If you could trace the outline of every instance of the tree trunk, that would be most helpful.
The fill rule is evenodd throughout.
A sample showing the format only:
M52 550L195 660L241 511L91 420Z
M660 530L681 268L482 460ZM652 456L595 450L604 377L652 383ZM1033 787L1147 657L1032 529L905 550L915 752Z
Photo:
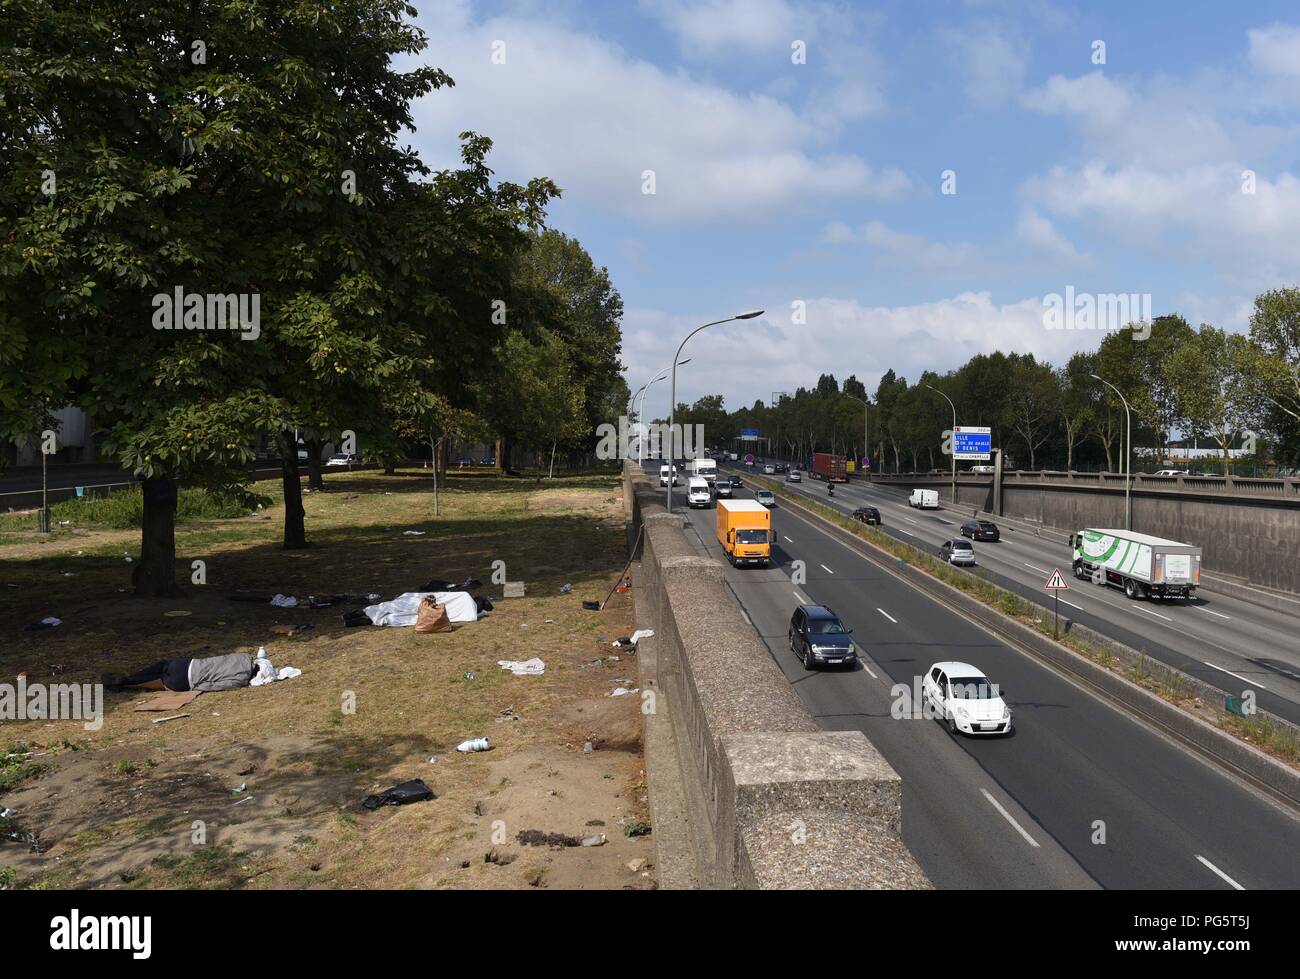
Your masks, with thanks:
M141 481L144 500L140 560L131 575L135 595L145 597L171 597L177 594L174 575L175 565L175 542L174 527L177 497L176 485L170 477L151 477Z
M320 491L324 490L321 457L324 443L319 439L309 439L304 442L307 450L308 487L314 491Z
M281 458L283 496L285 505L283 541L283 546L285 550L301 549L306 547L304 520L305 513L302 500L296 445L293 432L286 430L279 433L278 440Z

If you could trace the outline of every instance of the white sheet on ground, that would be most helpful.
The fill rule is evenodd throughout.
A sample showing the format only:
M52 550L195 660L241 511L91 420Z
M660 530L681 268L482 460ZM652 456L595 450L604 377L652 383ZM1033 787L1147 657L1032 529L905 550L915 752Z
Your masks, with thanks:
M417 620L419 605L425 596L432 595L438 603L444 605L451 622L472 622L478 619L478 609L473 597L467 592L408 592L390 601L366 607L364 612L374 625L398 627L413 626Z

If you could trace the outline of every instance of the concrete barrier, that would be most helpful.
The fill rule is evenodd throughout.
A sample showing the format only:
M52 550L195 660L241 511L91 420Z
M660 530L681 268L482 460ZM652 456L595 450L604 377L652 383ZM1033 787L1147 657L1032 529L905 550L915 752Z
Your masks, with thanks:
M687 797L701 801L691 814L700 882L712 888L930 888L930 882L901 841L901 779L860 732L824 732L796 695L725 585L723 563L698 556L685 535L682 516L666 512L662 495L635 465L625 464L624 480L631 539L643 528L637 605L651 614L658 658L656 702L670 713Z

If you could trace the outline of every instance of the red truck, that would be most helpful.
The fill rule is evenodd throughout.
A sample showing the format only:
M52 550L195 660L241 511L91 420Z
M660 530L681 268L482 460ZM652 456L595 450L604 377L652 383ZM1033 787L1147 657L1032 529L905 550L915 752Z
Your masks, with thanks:
M813 453L810 460L809 473L814 478L826 480L832 482L847 482L846 460L844 456L827 453Z

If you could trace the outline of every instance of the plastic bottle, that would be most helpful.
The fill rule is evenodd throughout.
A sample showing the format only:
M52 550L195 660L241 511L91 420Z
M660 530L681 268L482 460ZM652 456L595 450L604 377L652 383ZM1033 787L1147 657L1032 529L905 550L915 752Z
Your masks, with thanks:
M458 752L478 752L490 750L491 746L489 738L484 737L480 738L466 740L456 747Z

